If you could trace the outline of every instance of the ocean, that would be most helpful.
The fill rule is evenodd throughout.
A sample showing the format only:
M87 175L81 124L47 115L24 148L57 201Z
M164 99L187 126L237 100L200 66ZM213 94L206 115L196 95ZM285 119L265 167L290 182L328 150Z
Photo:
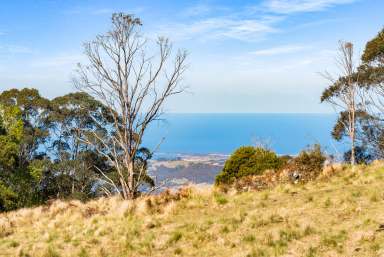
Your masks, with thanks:
M152 148L157 148L157 156L171 156L177 154L197 155L216 154L222 154L226 155L232 153L236 148L246 145L266 145L277 153L282 155L285 154L294 155L308 146L316 143L320 144L327 153L337 155L345 150L345 145L334 141L331 136L332 129L337 117L335 114L260 114L167 114L163 116L164 120L156 121L148 130L143 142L144 146Z

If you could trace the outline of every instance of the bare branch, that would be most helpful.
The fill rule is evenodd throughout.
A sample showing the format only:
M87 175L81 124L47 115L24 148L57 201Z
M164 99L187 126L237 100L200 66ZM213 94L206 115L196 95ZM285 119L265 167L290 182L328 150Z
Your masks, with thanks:
M112 121L107 129L109 132L107 137L101 137L96 133L92 133L91 138L82 140L91 145L111 162L116 169L119 177L119 190L124 198L132 198L136 195L140 185L147 172L146 165L138 164L137 157L145 132L152 122L159 119L162 114L162 108L169 97L183 92L180 82L186 69L185 63L187 56L186 51L180 51L172 58L172 46L167 38L159 38L157 42L157 54L149 54L147 46L150 42L142 37L140 33L141 21L133 16L120 13L112 16L112 29L104 35L97 36L95 40L84 45L86 55L89 61L88 65L79 65L74 83L77 88L90 94L104 104ZM109 183L114 182L107 179Z

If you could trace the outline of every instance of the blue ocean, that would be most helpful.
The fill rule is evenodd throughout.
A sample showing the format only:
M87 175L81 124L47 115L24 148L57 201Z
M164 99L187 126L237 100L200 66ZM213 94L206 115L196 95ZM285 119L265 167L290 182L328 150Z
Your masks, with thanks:
M321 144L324 150L329 154L337 155L345 150L345 145L334 141L331 136L332 128L336 120L336 114L168 114L163 116L164 120L157 121L150 127L145 136L144 145L153 148L158 147L157 154L190 154L194 155L217 154L230 154L237 148L241 146L262 144L267 145L279 154L286 154L295 155L301 150L313 144Z

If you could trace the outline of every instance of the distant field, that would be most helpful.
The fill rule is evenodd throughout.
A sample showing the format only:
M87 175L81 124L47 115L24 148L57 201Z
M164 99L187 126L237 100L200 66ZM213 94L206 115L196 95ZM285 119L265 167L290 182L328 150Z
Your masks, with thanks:
M56 201L49 206L27 209L0 215L0 256L112 256L233 256L246 257L269 256L365 256L384 256L384 229L379 228L384 222L384 163L377 163L367 167L358 167L354 173L348 169L341 171L335 176L304 185L282 185L268 191L224 194L211 191L211 187L198 188L183 192L180 200L172 200L171 196L154 199L140 199L134 202L120 200L116 198L102 199L84 204L75 201L69 202Z

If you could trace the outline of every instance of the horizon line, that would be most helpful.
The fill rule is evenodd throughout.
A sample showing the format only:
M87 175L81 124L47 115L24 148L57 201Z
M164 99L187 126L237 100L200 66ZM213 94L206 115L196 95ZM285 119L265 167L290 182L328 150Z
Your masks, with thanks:
M165 112L162 114L269 114L292 114L313 115L324 115L339 114L336 112Z

